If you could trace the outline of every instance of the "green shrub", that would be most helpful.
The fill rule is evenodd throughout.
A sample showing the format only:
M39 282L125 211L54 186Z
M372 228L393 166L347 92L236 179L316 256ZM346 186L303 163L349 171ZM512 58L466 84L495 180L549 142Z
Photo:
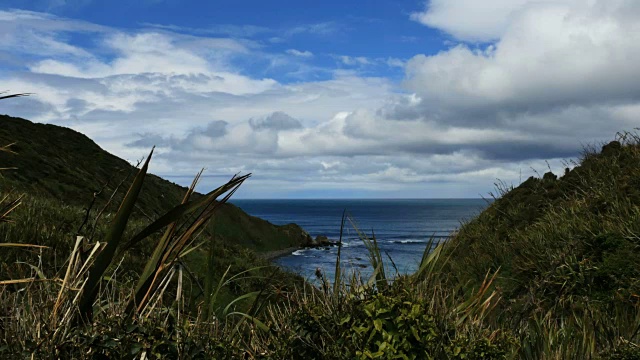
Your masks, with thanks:
M353 343L356 350L356 358L363 359L377 358L384 359L402 358L407 359L433 359L437 348L438 341L443 335L438 328L435 319L418 303L407 301L399 296L387 296L379 294L372 299L362 304L357 313L353 316L350 331L353 335Z

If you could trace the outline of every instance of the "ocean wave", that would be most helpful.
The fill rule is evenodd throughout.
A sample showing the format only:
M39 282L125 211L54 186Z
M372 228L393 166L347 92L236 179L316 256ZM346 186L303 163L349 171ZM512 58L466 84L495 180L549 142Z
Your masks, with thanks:
M342 246L346 248L348 247L352 247L361 246L363 245L361 241L354 241L352 242L342 242Z
M397 244L412 244L416 243L420 244L424 244L428 242L427 240L412 239L409 239L405 240L398 240L392 241L392 243Z
M450 237L450 233L440 233L440 234L418 235L414 234L410 235L397 235L387 237L393 240L428 240L429 238L440 239L447 239Z
M302 250L297 250L292 253L291 255L299 256L304 254L306 251L306 249L300 249Z

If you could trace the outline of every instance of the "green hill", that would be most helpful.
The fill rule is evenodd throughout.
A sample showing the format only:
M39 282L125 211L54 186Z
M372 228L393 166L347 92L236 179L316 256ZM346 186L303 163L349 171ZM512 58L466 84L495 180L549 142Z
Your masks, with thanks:
M83 134L70 129L54 125L34 123L23 119L0 115L0 145L15 143L11 148L16 154L0 152L0 168L16 168L3 171L0 177L0 188L3 193L12 189L16 192L24 192L32 197L42 197L59 201L64 205L86 207L91 203L95 193L99 193L94 208L104 205L123 181L112 202L114 206L118 205L136 169L127 162L105 151ZM304 231L296 225L276 226L256 217L251 216L231 204L224 204L214 220L210 230L227 243L245 246L258 251L267 251L299 246L310 240ZM180 203L187 189L154 175L148 175L136 206L139 217L154 218Z
M494 321L497 326L514 331L522 337L522 353L546 354L547 358L590 358L600 350L632 341L637 344L640 325L640 140L635 134L620 135L620 139L603 146L600 152L592 148L586 150L573 169L567 168L561 177L548 172L541 178L530 178L514 189L502 189L502 195L477 217L464 226L445 247L445 253L451 260L444 269L456 283L465 285L468 289L479 288L487 273L498 272L494 284L503 299L498 304ZM619 358L637 359L640 354L635 344L634 355Z
M76 235L84 236L88 243L83 246L87 250L97 241L103 241L111 227L111 222L138 170L127 162L103 150L85 135L64 127L33 123L27 120L0 115L0 145L14 144L9 148L15 153L0 151L0 219L4 205L20 197L21 203L10 215L10 223L0 221L0 243L34 244L47 247L39 251L21 247L0 247L0 281L29 277L34 264L39 264L39 275L44 278L59 277L65 263L74 246ZM206 281L220 282L226 272L236 274L253 269L252 276L238 279L218 292L218 301L223 303L248 292L262 289L267 284L287 287L301 280L274 267L260 254L304 245L311 240L308 234L296 224L277 226L257 217L251 216L232 204L223 203L203 231L194 237L193 250L181 257L180 263L188 275L186 282L191 289L185 291L185 298L200 302ZM168 211L181 203L187 189L149 173L145 179L123 238L128 240ZM158 232L124 253L117 267L124 280L131 281L138 278L151 257L162 232ZM262 278L268 273L277 274L276 281ZM191 199L200 199L204 195L194 194ZM214 262L208 261L212 253Z

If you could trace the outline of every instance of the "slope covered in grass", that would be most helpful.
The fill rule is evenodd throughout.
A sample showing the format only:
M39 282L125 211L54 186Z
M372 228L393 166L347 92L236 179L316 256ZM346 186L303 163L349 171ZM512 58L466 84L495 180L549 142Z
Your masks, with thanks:
M109 200L116 189L120 189L112 200L110 210L115 210L136 170L127 162L105 151L86 136L73 130L55 125L33 123L23 119L0 115L0 145L15 143L11 148L16 154L0 152L0 168L16 168L3 171L0 177L0 191L26 192L30 197L40 197L60 201L61 205L87 207L91 203L95 193L99 193L94 208L100 208ZM273 225L261 219L249 215L231 204L224 204L217 217L212 222L211 231L228 243L245 246L260 251L273 250L298 246L309 240L303 230L294 225L282 227ZM148 175L136 206L139 217L153 219L179 203L187 189L154 175Z
M446 268L458 283L468 284L467 288L478 288L487 272L499 271L495 283L503 298L495 320L501 327L516 330L525 341L523 346L531 351L549 346L548 352L576 356L584 348L603 349L622 339L637 341L640 324L638 305L640 298L640 141L634 134L622 134L618 140L603 146L601 151L587 150L572 170L567 169L561 177L548 173L541 178L530 178L519 186L506 192L474 220L463 226L458 233L445 247L446 255L452 257ZM552 338L556 345L549 343Z
M628 296L638 292L638 278L640 274L640 206L640 147L635 142L624 146L616 141L604 146L601 153L587 153L577 167L560 177L547 172L542 179L531 178L516 188L506 193L474 220L463 226L449 245L457 273L475 280L481 280L488 270L501 269L500 283L511 297L518 296L531 290L530 286L537 280L549 286L565 267L574 271L576 278L567 280L575 289L559 286L557 295L579 293L606 297L626 291Z

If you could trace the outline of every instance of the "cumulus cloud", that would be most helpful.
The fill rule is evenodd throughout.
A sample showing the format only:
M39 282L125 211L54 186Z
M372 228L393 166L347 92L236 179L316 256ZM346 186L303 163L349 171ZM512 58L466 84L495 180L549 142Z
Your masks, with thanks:
M476 127L498 127L530 134L531 140L541 144L549 136L565 134L567 141L577 142L581 139L594 139L628 127L629 123L620 116L620 109L640 102L640 84L632 80L640 76L640 69L634 65L640 61L640 22L629 20L640 16L634 1L574 1L541 2L511 2L512 14L503 30L494 33L500 39L482 49L461 44L435 55L419 55L408 61L404 86L419 97L421 101L394 108L391 113L400 116L422 114L456 126ZM445 7L452 15L441 28L456 36L460 31L452 17L470 15L470 11L462 6L465 1L440 2L431 2L428 13L439 14ZM538 149L525 147L531 151L531 156L545 156ZM500 1L489 2L488 6L497 5ZM481 25L472 31L480 31Z
M490 0L486 1L464 0L428 0L425 5L425 10L421 12L415 12L411 14L411 19L428 26L440 29L459 39L478 41L488 41L500 38L508 26L512 16L529 3L534 3L538 0Z
M634 65L640 58L640 48L636 45L640 39L640 26L638 22L623 21L619 16L624 4L618 1L608 2L600 1L590 5L584 0L584 6L544 3L522 9L508 32L501 37L499 41L483 50L474 50L465 45L460 45L434 56L417 56L410 61L407 67L407 87L422 96L452 106L500 106L504 108L515 108L548 109L554 105L572 104L579 105L637 100L640 85L632 79L640 75L640 69Z

